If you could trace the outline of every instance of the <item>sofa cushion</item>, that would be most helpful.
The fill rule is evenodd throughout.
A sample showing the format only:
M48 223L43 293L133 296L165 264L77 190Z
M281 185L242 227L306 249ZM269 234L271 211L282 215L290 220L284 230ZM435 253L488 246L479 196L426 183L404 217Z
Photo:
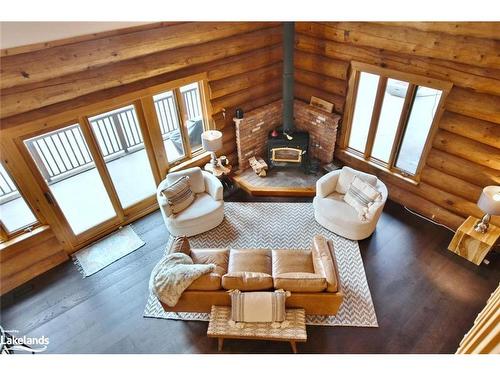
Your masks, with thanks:
M343 194L347 194L346 193L349 187L354 179L357 175L360 179L373 186L376 186L377 182L377 177L373 175L358 171L346 166L344 166L341 171L335 188L336 192Z
M169 173L166 177L168 185L170 185L174 182L180 178L184 176L188 176L191 188L194 193L200 193L205 192L205 184L201 168L197 167L193 167L195 168L190 168L176 172Z
M327 285L325 277L323 277L314 273L300 272L292 272L288 273L278 274L273 276L275 289L283 289L287 291L296 292L320 292L326 289Z
M162 194L167 200L168 205L172 213L178 213L182 211L192 204L195 198L190 186L189 177L183 176L178 179L171 184L162 191Z
M278 274L298 272L307 273L314 273L314 268L312 258L311 250L300 250L291 249L287 250L272 250L272 272L273 276Z
M272 271L272 263L271 250L267 249L231 249L230 252L228 267L228 273L241 272L250 272L265 273L271 275Z
M314 268L316 274L325 276L327 286L326 290L329 292L338 292L338 273L336 267L334 258L333 245L332 241L328 241L325 237L319 235L313 236L312 255Z
M229 249L225 248L215 248L211 249L192 249L190 254L194 264L213 264L216 266L213 272L208 274L203 275L194 281L188 288L190 290L218 290L222 288L222 277L227 271Z
M369 209L375 201L381 201L381 193L373 186L367 183L356 176L353 180L346 193L344 197L344 201L352 207L358 212L358 217L363 221L367 221Z
M213 248L209 249L191 249L191 254L190 254L194 264L215 264L216 268L213 272L219 274L221 278L223 275L227 273L228 265L229 253L229 249L225 248Z
M250 291L267 290L273 288L273 279L271 274L260 272L246 272L240 271L238 272L230 272L226 274L222 277L222 287L227 290L236 289L243 291Z
M206 274L201 276L190 284L190 286L186 289L190 290L209 291L221 290L221 282L222 278L219 273L211 272L213 273Z
M243 291L264 290L272 288L273 284L272 275L272 266L271 251L268 249L231 249L230 252L228 267L228 273L222 277L222 285L224 289L238 289Z

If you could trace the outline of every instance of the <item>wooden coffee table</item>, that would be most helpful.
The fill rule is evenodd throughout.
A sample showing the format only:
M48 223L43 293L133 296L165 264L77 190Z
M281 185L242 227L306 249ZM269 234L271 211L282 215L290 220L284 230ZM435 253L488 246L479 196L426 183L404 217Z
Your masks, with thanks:
M286 341L290 342L293 353L297 353L297 349L296 342L306 342L307 336L305 322L305 313L304 309L286 309L286 320L290 323L285 327L273 328L271 323L238 323L230 322L231 318L231 308L226 306L212 306L207 334L208 337L214 338L218 338L218 351L222 351L224 339L248 339L259 340Z

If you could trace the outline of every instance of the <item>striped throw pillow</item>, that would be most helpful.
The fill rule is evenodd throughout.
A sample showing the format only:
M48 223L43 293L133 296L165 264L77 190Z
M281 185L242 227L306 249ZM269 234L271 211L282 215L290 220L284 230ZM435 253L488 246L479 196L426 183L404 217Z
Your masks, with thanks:
M236 322L283 322L286 318L285 303L286 297L290 295L290 292L286 292L283 290L279 290L272 292L245 292L243 293L238 290L234 290L230 292L231 298L231 319Z
M348 189L344 197L344 201L354 208L358 213L360 220L364 221L368 220L368 216L370 206L375 202L382 198L381 194L375 187L356 176L353 180Z
M167 199L169 205L173 213L178 213L182 211L190 205L194 201L195 197L190 187L189 178L188 176L183 176L174 182L162 191L163 196Z

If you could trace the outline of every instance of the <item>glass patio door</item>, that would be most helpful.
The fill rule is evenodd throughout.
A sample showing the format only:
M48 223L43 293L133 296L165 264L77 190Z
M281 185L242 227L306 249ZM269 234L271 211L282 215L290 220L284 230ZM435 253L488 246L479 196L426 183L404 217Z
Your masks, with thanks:
M48 202L53 205L58 216L62 215L70 227L78 243L78 237L105 223L117 221L117 214L98 170L85 136L79 124L75 123L25 140L23 141L46 186L45 195Z
M155 195L157 185L154 178L134 104L117 109L88 118L89 123L117 194L123 209L127 209Z

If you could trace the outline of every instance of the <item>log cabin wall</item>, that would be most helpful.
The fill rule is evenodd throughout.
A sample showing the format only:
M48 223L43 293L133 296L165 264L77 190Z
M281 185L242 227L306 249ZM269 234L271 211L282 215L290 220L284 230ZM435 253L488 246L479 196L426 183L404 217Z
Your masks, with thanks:
M50 208L24 162L20 158L10 135L25 123L97 103L163 83L204 72L208 82L213 126L224 133L222 152L233 162L237 160L234 128L232 120L237 106L248 111L281 98L282 32L280 23L256 22L206 22L180 23L158 23L31 46L1 50L1 92L0 103L1 129L0 144L3 161L9 164L11 173L33 208L43 218L44 230L23 241L16 241L11 245L3 243L0 260L0 281L2 294L67 259L69 254L77 250L66 241ZM209 159L205 158L184 165L190 166L204 163ZM23 272L19 272L18 265L23 264Z
M295 98L308 102L313 95L334 103L337 113L343 113L346 98L350 62L355 61L452 82L453 87L445 102L445 111L441 119L418 185L412 184L373 167L339 150L336 151L336 157L348 165L377 174L388 186L390 198L438 222L455 229L470 215L478 217L483 215L475 204L484 185L500 185L500 25L496 23L374 23L339 22L324 23L309 22L296 24ZM498 217L492 220L497 226L500 222Z

